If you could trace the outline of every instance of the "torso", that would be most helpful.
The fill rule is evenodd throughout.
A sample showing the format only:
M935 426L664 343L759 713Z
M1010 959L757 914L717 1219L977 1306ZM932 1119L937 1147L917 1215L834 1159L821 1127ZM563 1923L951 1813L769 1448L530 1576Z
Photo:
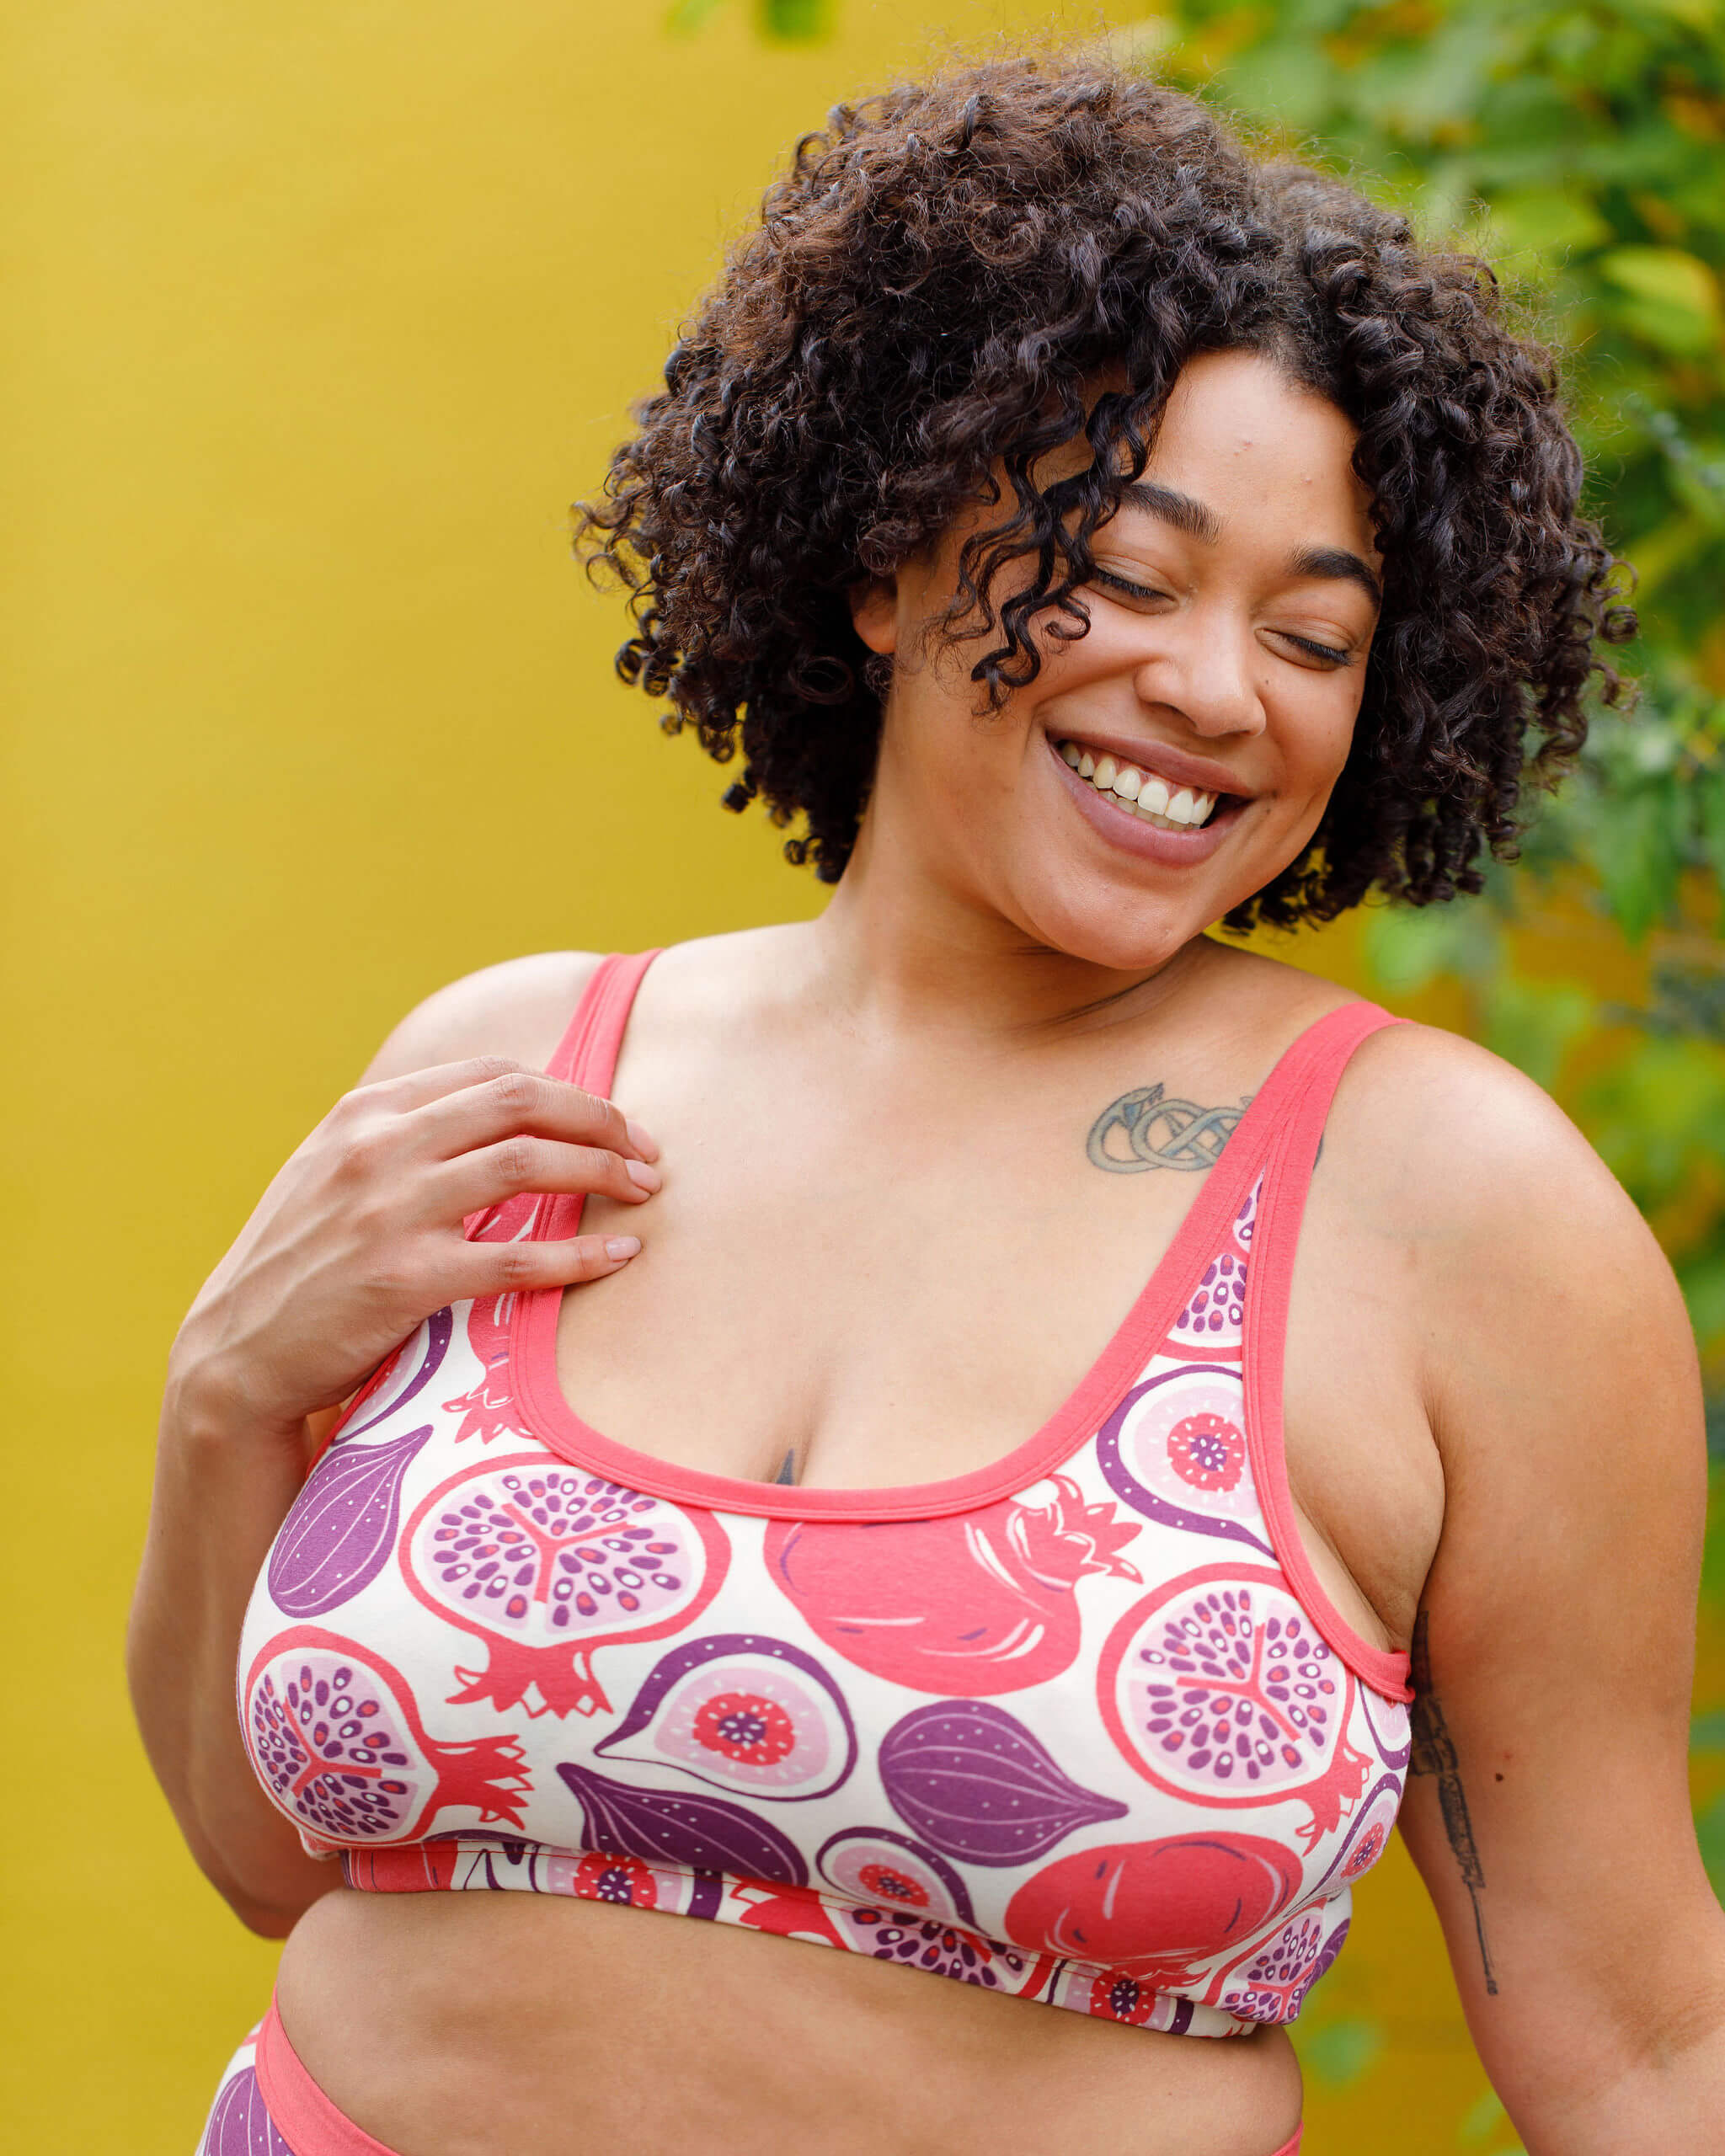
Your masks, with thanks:
M1137 1020L1106 1013L1058 1038L980 1049L958 1033L915 1052L841 1033L778 985L796 977L799 931L776 931L672 952L648 976L627 1035L613 1093L661 1139L666 1184L638 1224L647 1248L623 1273L564 1297L556 1331L558 1376L574 1408L611 1438L690 1468L768 1483L788 1471L806 1489L924 1483L970 1473L1009 1454L1065 1399L1137 1294L1209 1171L1103 1171L1087 1157L1086 1136L1108 1103L1154 1082L1205 1108L1236 1111L1302 1028L1346 999L1329 985L1233 952L1204 953L1188 985ZM601 2146L652 2111L657 2138L712 2156L791 2138L823 2149L989 2148L1028 2130L1050 2149L1107 2143L1146 2156L1268 2156L1298 2119L1298 2073L1279 2031L1217 2045L1086 2021L709 1924L651 1923L602 1905L515 1895L337 1895L313 1908L283 1957L281 2009L296 2048L334 2100L389 2146L429 2156L509 2146L515 2156ZM1420 1403L1404 1209L1373 1139L1375 1045L1366 1044L1338 1095L1295 1266L1284 1399L1289 1479L1302 1545L1325 1593L1365 1641L1403 1647L1441 1521L1441 1478ZM553 1043L515 1035L468 1045L543 1061ZM595 1203L582 1227L611 1225ZM938 2087L937 2116L916 2095Z

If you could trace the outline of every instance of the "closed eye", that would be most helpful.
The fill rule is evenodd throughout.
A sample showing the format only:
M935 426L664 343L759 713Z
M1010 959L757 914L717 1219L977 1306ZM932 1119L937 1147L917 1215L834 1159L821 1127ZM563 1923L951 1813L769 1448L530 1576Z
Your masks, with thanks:
M1288 631L1276 630L1272 632L1282 641L1292 644L1329 668L1337 669L1356 664L1359 654L1346 648L1336 648ZM1141 601L1170 600L1170 594L1140 585L1111 572L1092 565L1090 581Z

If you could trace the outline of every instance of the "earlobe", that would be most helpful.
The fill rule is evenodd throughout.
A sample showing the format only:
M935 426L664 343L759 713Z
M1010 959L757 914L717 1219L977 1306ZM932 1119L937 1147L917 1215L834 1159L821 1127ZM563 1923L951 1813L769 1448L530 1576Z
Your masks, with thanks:
M895 654L897 643L897 590L895 578L874 578L851 588L849 597L852 618L857 634L870 650L883 657Z

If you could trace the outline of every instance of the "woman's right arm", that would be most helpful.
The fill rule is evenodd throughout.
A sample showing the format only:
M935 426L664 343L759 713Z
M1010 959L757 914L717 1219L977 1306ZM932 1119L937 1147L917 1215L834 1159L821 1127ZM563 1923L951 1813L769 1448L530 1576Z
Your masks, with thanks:
M462 1298L580 1282L616 1271L633 1253L613 1236L556 1242L468 1243L463 1217L521 1192L590 1192L642 1203L658 1185L654 1141L609 1104L539 1071L595 962L575 953L493 969L441 992L398 1028L364 1077L291 1155L195 1301L169 1353L150 1524L128 1637L128 1678L146 1748L195 1860L247 1925L282 1936L307 1906L339 1881L329 1864L310 1858L251 1774L235 1710L235 1662L245 1608L270 1546L302 1486L316 1436L382 1359L430 1313Z

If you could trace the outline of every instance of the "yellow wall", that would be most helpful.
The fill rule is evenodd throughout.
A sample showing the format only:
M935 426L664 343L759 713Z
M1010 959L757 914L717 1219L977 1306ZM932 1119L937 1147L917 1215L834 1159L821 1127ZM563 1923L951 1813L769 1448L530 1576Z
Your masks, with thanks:
M275 1950L245 1936L184 1857L133 1738L120 1677L120 1636L144 1515L158 1371L175 1320L268 1176L405 1007L442 980L505 955L553 946L633 947L815 908L816 887L778 862L773 834L718 810L718 774L610 678L616 603L589 597L565 558L564 522L782 147L832 99L928 51L915 0L841 0L840 36L813 51L763 48L734 0L694 41L665 35L657 1L308 1L280 10L211 0L60 0L13 11L0 78L8 256L9 483L3 524L12 695L5 796L8 1230L15 1395L1 1589L8 1646L0 2135L23 2156L186 2156L222 2059L266 1998ZM1429 1920L1399 1856L1373 1890L1316 2023L1375 2013L1391 2048L1347 2089L1313 2095L1313 2152L1446 2149L1483 2085L1459 2028ZM942 31L961 37L1048 20L1048 5L937 0Z

